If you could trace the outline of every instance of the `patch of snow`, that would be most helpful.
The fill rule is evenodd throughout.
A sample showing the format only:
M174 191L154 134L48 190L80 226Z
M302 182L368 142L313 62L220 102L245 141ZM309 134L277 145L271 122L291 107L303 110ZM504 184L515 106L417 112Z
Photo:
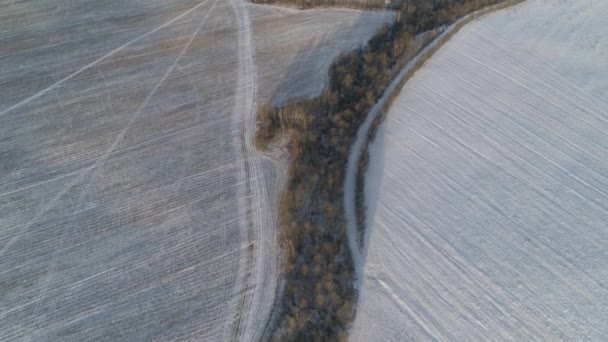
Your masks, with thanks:
M318 93L327 77L327 67L341 50L364 42L391 14L328 10L316 17L307 11L286 11L250 5L243 0L140 0L126 1L59 0L5 3L0 12L0 230L0 340L107 341L190 340L259 340L272 309L278 277L275 203L283 178L277 161L266 158L251 146L256 104L297 85L308 94Z
M370 224L361 295L351 336L352 341L484 340L525 341L589 340L600 341L608 339L608 329L604 319L608 314L608 161L608 103L605 98L608 81L605 56L608 52L608 3L600 0L570 1L533 0L479 19L460 30L406 85L392 107L374 145L366 187L368 202L376 200L369 187L378 186L377 204L368 217ZM373 176L377 166L382 171L380 176Z

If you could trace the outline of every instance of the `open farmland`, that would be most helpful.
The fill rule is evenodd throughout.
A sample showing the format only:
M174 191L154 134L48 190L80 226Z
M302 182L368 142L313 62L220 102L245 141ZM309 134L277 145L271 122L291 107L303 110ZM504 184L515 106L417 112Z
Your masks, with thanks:
M517 341L608 340L608 229L608 102L605 95L608 90L608 3L602 0L570 1L529 0L522 4L484 17L466 26L415 74L395 101L371 149L372 153L366 184L369 222L361 292L351 339L361 341L449 340L454 341L513 340Z
M323 87L330 62L341 52L367 40L391 15L346 10L300 11L247 5L242 0L120 1L10 1L0 10L0 240L0 340L64 341L171 340L253 340L261 337L273 305L278 275L278 257L275 242L274 204L283 176L277 162L256 153L250 144L257 101L282 102L288 95L313 96Z

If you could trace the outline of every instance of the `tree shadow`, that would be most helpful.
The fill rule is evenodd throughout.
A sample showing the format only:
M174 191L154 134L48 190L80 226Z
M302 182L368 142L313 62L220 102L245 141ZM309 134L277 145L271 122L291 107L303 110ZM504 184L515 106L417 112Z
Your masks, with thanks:
M256 46L256 60L258 64L259 82L259 104L267 103L273 106L281 106L293 101L312 98L319 96L329 83L329 74L331 66L340 55L365 44L380 28L382 24L389 23L393 16L388 12L368 12L349 10L325 9L323 10L307 10L295 13L307 16L312 28L315 20L312 15L321 15L327 18L327 14L320 11L337 11L333 14L345 21L322 31L316 30L312 32L312 37L301 41L293 53L293 41L286 39L282 40L282 44L275 42L269 43L263 33L267 28L262 22L258 23L258 33L254 25L254 35L257 39ZM266 326L264 337L269 340L273 329L279 321L281 312L285 309L280 286L272 314L272 318ZM308 282L312 280L311 287L318 279L303 281L300 285L306 287ZM283 34L288 36L292 33L288 27ZM316 24L325 26L322 20ZM271 45L271 51L264 50ZM309 297L310 303L315 299ZM280 160L283 164L288 161ZM284 49L282 56L280 49ZM346 16L351 16L347 21ZM280 226L277 231L282 231Z

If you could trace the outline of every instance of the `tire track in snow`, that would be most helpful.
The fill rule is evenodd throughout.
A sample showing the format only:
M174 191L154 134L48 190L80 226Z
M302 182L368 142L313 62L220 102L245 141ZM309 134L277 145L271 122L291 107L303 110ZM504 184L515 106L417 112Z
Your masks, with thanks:
M399 89L401 84L411 71L419 66L432 52L438 46L444 44L449 37L467 23L485 14L510 6L513 2L506 2L508 3L499 4L473 12L458 20L448 27L438 36L406 64L400 71L384 92L382 96L370 110L361 126L359 128L355 140L350 148L346 171L344 186L344 208L349 244L355 267L355 273L359 276L365 258L364 245L365 237L359 242L355 201L356 179L363 148L372 124L388 101L393 93Z
M133 44L167 27L191 13L208 2L208 0L204 0L197 5L184 12L161 25L156 28L129 41L99 58L60 80L19 102L1 111L0 116L2 116L7 113L39 98L48 92L58 87L64 83L90 68L121 51Z
M93 171L104 164L108 159L134 123L140 115L147 104L160 88L175 68L205 24L209 15L213 11L218 0L215 0L211 8L204 17L201 24L197 29L190 37L188 41L177 56L172 65L168 68L152 90L141 103L135 112L131 114L129 121L126 125L119 133L112 143L106 150L103 155L96 160L92 165L79 172L78 176L73 179L63 190L58 193L38 210L33 218L19 229L16 234L0 251L0 257L33 225L66 194L69 190L82 181ZM156 29L150 32L156 32L201 6L211 0L205 0L198 5L171 21L167 24ZM91 64L80 71L81 72L93 65ZM72 73L72 77L78 75Z
M253 145L253 136L255 132L255 118L258 81L254 58L252 23L249 13L248 5L242 0L230 0L236 17L238 33L238 72L236 88L236 100L233 116L233 126L234 142L238 160L243 160L240 169L239 182L242 186L238 186L240 224L243 236L249 236L251 245L246 256L240 260L238 290L241 297L234 316L235 321L231 332L226 332L231 336L229 340L256 340L260 338L274 301L275 291L278 274L275 250L275 230L266 194L266 186L260 156Z

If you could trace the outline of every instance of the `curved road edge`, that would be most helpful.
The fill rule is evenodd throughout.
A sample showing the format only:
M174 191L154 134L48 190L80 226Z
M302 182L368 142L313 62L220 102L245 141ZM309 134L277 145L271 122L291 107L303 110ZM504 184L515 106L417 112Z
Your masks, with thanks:
M231 340L240 340L255 341L261 338L274 305L279 274L278 269L278 257L276 245L276 228L267 194L266 182L260 154L254 146L255 120L258 80L253 43L252 21L249 12L248 3L244 0L229 0L235 15L238 34L238 63L235 108L233 112L233 129L235 148L241 156L239 183L239 211L241 231L248 241L247 245L243 247L245 257L239 261L239 280L235 291L240 294L234 315L234 323L229 334Z
M344 208L348 240L352 255L355 268L355 288L360 288L366 254L365 245L359 242L356 209L356 182L358 172L365 172L358 167L365 146L371 142L367 138L375 119L387 111L396 95L411 76L444 44L462 28L471 21L498 10L504 9L523 2L524 0L507 0L507 1L481 9L464 16L449 26L438 36L405 65L389 85L381 97L371 109L357 132L356 138L350 149L346 170L346 176L344 184ZM368 230L369 226L365 221L364 241L368 239L369 234ZM368 197L362 196L366 202Z

